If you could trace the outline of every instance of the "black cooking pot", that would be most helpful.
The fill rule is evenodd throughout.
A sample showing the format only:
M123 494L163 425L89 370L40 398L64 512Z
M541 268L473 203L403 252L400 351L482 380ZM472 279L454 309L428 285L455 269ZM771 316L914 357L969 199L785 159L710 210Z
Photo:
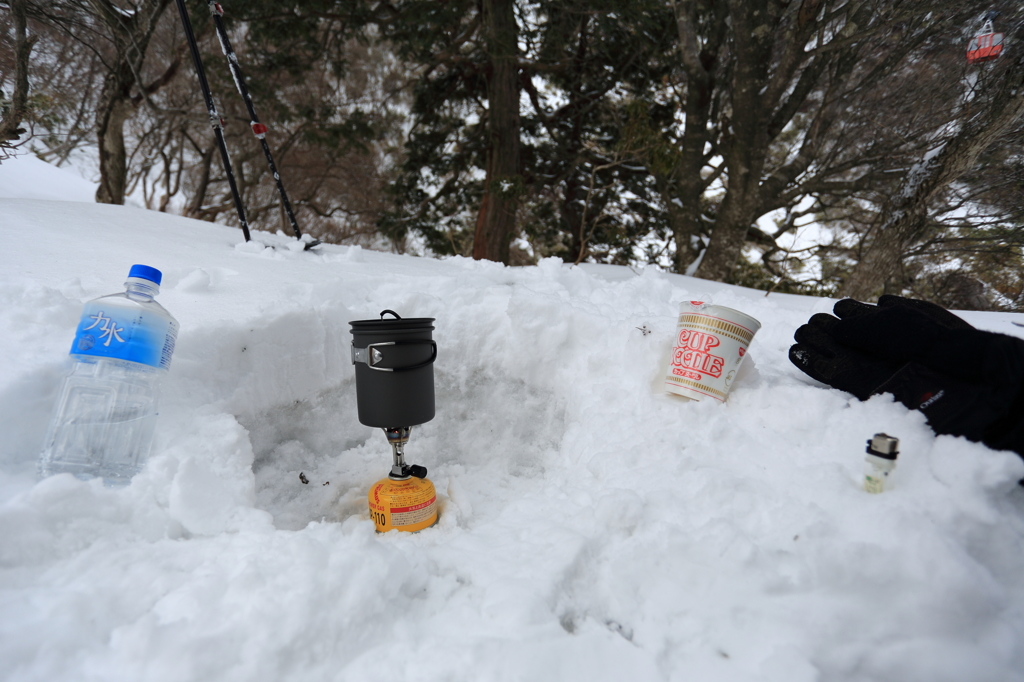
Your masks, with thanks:
M400 318L394 311L384 310L379 320L350 321L352 336L352 361L355 366L358 415L360 423L368 426L384 428L410 427L430 421L435 413L433 365L437 352L436 344L431 337L434 318ZM386 314L394 315L394 319L383 319Z

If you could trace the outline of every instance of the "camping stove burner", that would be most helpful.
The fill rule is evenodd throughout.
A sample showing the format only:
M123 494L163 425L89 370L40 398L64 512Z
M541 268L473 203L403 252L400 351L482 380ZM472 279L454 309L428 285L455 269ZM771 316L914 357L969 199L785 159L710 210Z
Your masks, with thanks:
M404 448L409 439L413 427L395 427L383 429L393 452L393 465L388 478L395 480L405 480L411 476L422 479L426 477L427 469L419 465L410 465L405 462Z

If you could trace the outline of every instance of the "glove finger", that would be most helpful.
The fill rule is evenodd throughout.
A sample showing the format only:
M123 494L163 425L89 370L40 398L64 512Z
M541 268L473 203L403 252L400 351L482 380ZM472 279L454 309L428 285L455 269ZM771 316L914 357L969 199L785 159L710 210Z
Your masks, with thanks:
M931 349L948 331L914 308L899 305L877 309L869 314L837 321L828 332L839 343L888 361L903 364L911 360L927 356Z
M827 333L835 343L890 363L903 364L915 362L945 375L963 380L995 384L1011 383L1018 386L1024 379L1024 341L1013 337L974 329L949 329L934 321L932 317L912 306L890 304L869 315L834 322Z
M934 322L947 329L974 329L974 327L959 317L942 307L931 302L892 295L884 295L879 298L878 308L902 307L915 310L925 315Z
M818 346L806 343L798 343L790 347L789 356L792 363L810 377L820 382L852 394L864 401L876 392L877 387L882 384L898 370L899 366L858 352L852 349L843 347L827 336L805 325L801 336L809 337L816 343L822 344L827 350L821 350Z
M812 347L799 343L791 346L789 352L789 358L794 365L813 379L827 385L831 385L831 379L834 373L834 358L823 355Z
M824 333L831 335L835 328L835 326L840 320L834 316L823 313L817 313L810 318L807 324L816 328Z
M860 316L877 310L877 306L861 302L851 298L847 298L841 300L836 303L833 310L836 316L842 319L848 319Z
M794 339L799 344L805 346L826 357L834 358L844 351L841 346L813 317L809 323L798 328L794 334ZM822 315L829 318L832 316Z

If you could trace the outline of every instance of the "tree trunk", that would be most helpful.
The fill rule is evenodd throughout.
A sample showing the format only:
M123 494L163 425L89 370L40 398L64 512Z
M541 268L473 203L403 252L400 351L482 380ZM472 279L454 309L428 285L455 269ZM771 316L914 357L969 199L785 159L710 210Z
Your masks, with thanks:
M20 125L26 114L29 85L28 78L29 57L34 44L38 40L38 36L27 37L26 0L10 0L10 10L14 21L15 43L15 61L14 88L11 99L11 104L7 114L0 122L0 146L11 140L18 139L23 131Z
M677 273L686 273L700 254L702 246L698 241L702 228L701 200L707 185L701 175L705 164L705 148L710 140L707 129L711 115L712 99L716 84L715 69L724 32L712 29L706 34L716 36L703 41L698 35L698 26L705 23L724 27L725 13L722 6L713 21L701 21L698 15L700 9L696 3L680 3L676 0L674 7L680 57L686 77L686 96L684 101L685 121L678 158L671 169L660 169L656 163L650 169L667 209L669 222L675 244L674 266Z
M732 121L737 134L726 144L725 161L728 167L727 190L718 212L709 244L695 273L699 278L727 282L742 253L750 226L758 215L760 201L759 182L765 163L766 141L759 139L763 133L753 128L759 123L758 116L754 111L737 108L737 118ZM741 88L753 88L750 84Z
M666 207L668 221L675 244L673 263L674 271L683 275L700 254L701 246L697 241L701 232L700 204L703 187L700 176L699 169L695 172L682 171L680 176L680 169L690 166L689 159L684 157L672 170L670 174L649 168L657 189ZM692 182L695 177L698 183Z
M753 173L746 169L738 174L736 166L730 164L730 174L728 180L728 189L717 217L709 243L703 258L695 273L697 277L709 280L727 282L742 253L755 212L754 208L758 194L755 188L749 188Z
M729 5L734 31L735 62L732 89L732 117L725 129L723 157L728 169L727 189L705 254L695 274L701 278L719 281L727 281L742 252L751 223L757 215L760 177L764 168L770 138L766 126L765 104L760 94L768 82L773 35L768 4L762 0L732 0Z
M562 258L569 263L579 263L586 257L587 243L585 238L586 228L586 188L580 181L579 171L584 171L585 157L583 153L583 111L586 106L584 99L586 95L583 79L583 71L588 49L587 31L588 17L583 17L579 24L579 36L571 73L572 79L566 89L569 99L567 110L573 112L571 131L566 138L565 146L574 152L575 156L567 170L567 176L563 186L563 195L559 207L564 226L564 232L569 235L570 242L568 254Z
M559 213L564 225L564 232L569 235L569 253L563 257L564 262L575 263L582 259L584 247L583 234L585 226L581 225L582 217L581 213L577 208L581 188L576 173L571 171L563 186L564 194L559 205Z
M110 39L116 52L113 66L106 76L97 109L96 125L100 159L100 183L95 199L101 203L124 204L127 181L127 154L124 137L124 124L132 115L142 95L133 101L132 89L137 88L141 94L147 90L145 84L137 82L137 75L141 72L148 46L160 17L170 0L150 0L140 3L138 10L129 16L104 0L88 0L95 15L110 32ZM162 83L158 80L150 90L158 88Z
M100 183L95 197L98 203L124 204L127 176L127 154L124 137L124 122L133 114L134 108L123 87L115 81L106 85L100 100L101 105L97 113L97 136L99 152ZM114 81L109 75L107 80Z
M519 170L519 83L517 61L517 29L513 0L483 0L483 24L486 32L491 69L487 81L489 149L484 190L475 230L473 253L474 259L488 259L508 264L510 242L515 233L518 202L523 183Z
M200 170L196 187L193 194L193 198L183 214L187 217L201 219L206 219L202 214L202 209L206 199L211 177L211 168L214 155L216 151L215 143L202 152L199 166Z
M923 236L927 226L928 202L939 192L974 166L982 152L992 144L996 138L1024 114L1024 73L1021 64L1002 63L1002 75L989 88L996 88L995 94L986 102L977 100L965 107L960 120L964 122L959 130L908 172L897 191L883 209L881 219L860 260L840 291L842 295L861 300L871 299L883 292L888 281L897 273L905 253Z
M700 173L704 165L704 150L708 140L707 125L710 116L711 96L713 80L710 75L699 80L690 78L685 106L686 120L681 147L682 156L676 170L678 180L676 201L668 200L667 205L676 248L675 268L678 273L684 273L700 254L700 244L694 243L701 231L701 198L706 188Z

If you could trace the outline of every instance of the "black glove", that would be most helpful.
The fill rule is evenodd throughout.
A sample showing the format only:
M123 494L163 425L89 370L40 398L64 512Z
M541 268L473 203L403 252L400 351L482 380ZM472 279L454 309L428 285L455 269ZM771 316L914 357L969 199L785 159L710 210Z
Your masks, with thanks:
M1024 341L1014 337L977 330L961 319L935 304L892 296L882 296L877 307L845 298L834 306L836 317L818 313L797 330L789 355L792 362L812 378L855 395L862 400L879 393L891 393L908 408L922 410L932 428L939 434L961 435L999 449L1013 449L1024 457Z

